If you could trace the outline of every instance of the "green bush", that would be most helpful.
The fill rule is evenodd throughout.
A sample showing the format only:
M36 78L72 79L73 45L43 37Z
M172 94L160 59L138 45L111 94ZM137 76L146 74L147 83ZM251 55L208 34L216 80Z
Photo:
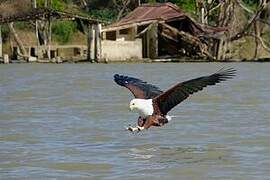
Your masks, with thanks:
M70 3L70 0L52 0L51 8L53 8L53 9L62 11L65 10L65 3ZM37 6L40 7L44 6L45 4L45 0L37 0Z
M111 9L106 8L102 9L98 10L99 9L90 10L89 15L96 18L110 21L116 19L117 15L117 10L115 9Z
M52 0L52 7L53 9L63 11L65 9L64 4L64 3L58 0Z
M257 5L257 1L259 0L243 0L243 4L244 3L250 8L253 10L256 10Z
M194 12L195 10L195 5L196 1L194 0L170 0L166 2L170 2L175 4L179 7L184 11L190 12ZM154 2L161 3L165 1L163 0L144 0L143 2L143 0L140 2L145 3L156 3Z
M254 6L257 5L257 1L259 0L243 0L244 3L250 6Z
M28 22L18 21L16 22L15 23L15 27L19 29L29 29L30 26Z
M72 2L72 0L63 0L63 2L67 4L71 4Z
M181 9L188 12L193 12L194 14L195 10L195 2L196 4L195 0L171 0L170 2L174 3L175 4L181 8L179 9Z
M59 21L54 23L53 22L52 29L53 37L59 42L65 44L63 43L67 43L69 41L73 34L76 30L76 24L71 21Z
M9 29L7 25L2 25L1 27L3 42L9 41L8 40L10 34Z

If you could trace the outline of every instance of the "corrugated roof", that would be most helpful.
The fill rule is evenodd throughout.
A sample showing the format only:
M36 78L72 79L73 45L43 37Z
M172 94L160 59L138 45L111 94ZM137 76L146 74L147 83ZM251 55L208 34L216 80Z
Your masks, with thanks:
M138 7L130 13L130 14L123 18L119 21L109 26L112 27L113 27L125 25L140 22L154 20L162 20L166 21L172 19L182 17L186 15L174 4L167 2L169 3L146 4L144 4Z
M175 5L169 2L167 3L145 4L142 5L133 10L130 14L123 18L119 21L108 26L104 28L103 27L103 31L110 30L115 30L115 28L119 28L123 26L127 26L131 25L135 23L145 23L147 24L152 22L152 20L163 21L169 21L186 19L188 22L187 26L189 27L191 35L201 36L208 37L206 36L213 37L217 37L221 35L217 33L219 32L223 32L222 33L228 29L225 27L214 27L200 24L196 22L188 16Z

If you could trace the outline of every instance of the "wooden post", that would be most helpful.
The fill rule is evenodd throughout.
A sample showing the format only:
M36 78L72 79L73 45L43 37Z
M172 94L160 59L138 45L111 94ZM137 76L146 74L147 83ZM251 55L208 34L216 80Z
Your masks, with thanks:
M203 6L201 9L201 20L202 24L205 24L205 8Z
M8 54L5 54L4 57L4 64L9 64L9 58Z
M118 30L116 30L116 40L119 39L120 33L120 31Z
M101 24L95 24L95 60L97 63L100 58L101 54Z
M149 58L150 58L150 48L151 50L150 45L150 33L151 29L150 29L145 33L146 37L145 39L146 39L145 43L146 47L146 57Z
M253 59L256 60L258 60L259 56L258 58L260 45L258 38L256 38L261 36L260 35L260 27L258 22L256 21L255 20L254 27L255 34L257 37L256 36L255 39L255 50Z
M3 56L3 52L2 47L3 46L2 43L2 35L1 24L0 27L0 60Z
M51 17L49 17L48 24L48 58L50 61L51 57L51 40L52 30L52 26Z
M88 26L88 30L87 45L87 60L91 62L93 62L91 48L92 43L93 39L93 27L91 23L89 23Z
M32 8L37 8L37 4L36 0L32 0Z
M158 44L158 23L155 23L154 26L155 30L154 28L154 45L155 43L154 48L154 58L157 58L158 56L158 49L159 51Z
M51 36L52 28L51 17L49 14L48 21L48 25L47 29L48 35L48 39L47 50L48 58L50 61L51 57ZM47 1L49 0L46 0L45 3L45 7L47 7L51 8L51 0Z
M107 40L106 37L106 31L101 33L102 40Z
M40 45L38 31L38 20L35 20L35 33L37 42L35 50L35 56L36 54L38 60L39 57L39 48L40 50L39 45ZM37 8L37 4L36 0L32 0L32 7L36 9Z
M95 25L92 25L92 34L91 49L91 53L92 51L91 56L92 62L96 61L95 60L96 54L96 36L95 29Z
M133 27L131 29L131 40L135 40L136 39L137 31L137 26Z
M224 37L221 37L219 40L218 44L217 55L217 60L223 60L223 52L224 54L223 50L224 42Z
M149 58L153 58L151 59L157 58L158 54L158 25L157 23L153 23L152 25L147 32L147 45L148 49L147 56Z

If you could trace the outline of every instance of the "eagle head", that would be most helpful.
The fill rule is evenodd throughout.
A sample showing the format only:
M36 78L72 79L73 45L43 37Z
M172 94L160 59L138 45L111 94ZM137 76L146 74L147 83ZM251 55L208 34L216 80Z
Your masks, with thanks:
M140 104L137 99L134 99L130 101L129 108L131 111L139 108L139 104Z
M130 105L129 106L130 110L135 110L139 112L141 116L145 117L151 115L152 115L153 112L152 99L134 99L130 101Z

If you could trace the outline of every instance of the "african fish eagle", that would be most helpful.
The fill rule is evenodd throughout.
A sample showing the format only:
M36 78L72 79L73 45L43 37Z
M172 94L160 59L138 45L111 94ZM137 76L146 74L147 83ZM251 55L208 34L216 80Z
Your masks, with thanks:
M192 94L201 90L207 86L214 85L222 81L233 78L236 74L236 70L232 68L227 69L222 69L211 75L197 78L182 82L177 84L166 91L161 91L158 87L136 78L117 74L114 75L114 81L119 85L125 87L130 90L135 97L135 99L132 99L129 106L130 110L136 110L140 115L137 122L137 126L133 127L129 126L126 130L135 131L140 131L148 128L152 126L162 126L167 123L172 118L166 114L173 108L184 100Z

